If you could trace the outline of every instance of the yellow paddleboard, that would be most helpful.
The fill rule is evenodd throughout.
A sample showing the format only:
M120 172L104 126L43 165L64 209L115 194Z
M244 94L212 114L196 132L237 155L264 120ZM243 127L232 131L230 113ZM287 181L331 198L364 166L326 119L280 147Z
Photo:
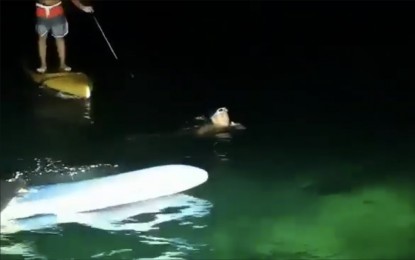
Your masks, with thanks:
M67 72L45 73L38 73L30 70L26 70L34 82L42 86L67 94L80 98L90 99L92 88L91 81L87 75L83 73L79 72Z

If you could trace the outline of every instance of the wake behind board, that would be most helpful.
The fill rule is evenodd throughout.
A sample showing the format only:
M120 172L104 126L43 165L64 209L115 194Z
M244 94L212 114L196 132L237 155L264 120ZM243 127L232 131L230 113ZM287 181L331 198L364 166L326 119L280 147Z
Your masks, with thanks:
M26 192L11 199L7 206L1 213L1 220L4 221L38 215L48 214L61 215L97 210L147 200L179 193L195 187L207 181L208 177L208 173L204 170L196 167L185 165L165 165L133 171L116 175L81 181L77 182L28 187Z
M78 98L82 98L86 99L90 98L92 90L92 86L91 81L87 75L81 72L54 72L40 73L27 69L26 70L33 81L38 84L44 87L60 92L64 94L71 95Z

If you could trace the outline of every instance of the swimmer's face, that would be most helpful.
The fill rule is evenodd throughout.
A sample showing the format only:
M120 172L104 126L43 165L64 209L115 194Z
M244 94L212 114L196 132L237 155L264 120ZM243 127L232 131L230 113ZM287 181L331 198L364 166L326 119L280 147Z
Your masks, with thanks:
M228 110L225 108L219 108L215 113L215 114L211 116L211 120L214 126L221 127L227 127L230 125L230 121L228 113Z

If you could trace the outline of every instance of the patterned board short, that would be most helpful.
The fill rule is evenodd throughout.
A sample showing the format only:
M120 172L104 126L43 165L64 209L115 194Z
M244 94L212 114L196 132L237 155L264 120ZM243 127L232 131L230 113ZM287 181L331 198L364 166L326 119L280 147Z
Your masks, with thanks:
M61 38L65 37L68 33L68 23L65 16L57 16L59 17L49 18L48 19L42 18L37 17L36 30L39 36L45 36L50 32L51 32L53 37L57 38Z

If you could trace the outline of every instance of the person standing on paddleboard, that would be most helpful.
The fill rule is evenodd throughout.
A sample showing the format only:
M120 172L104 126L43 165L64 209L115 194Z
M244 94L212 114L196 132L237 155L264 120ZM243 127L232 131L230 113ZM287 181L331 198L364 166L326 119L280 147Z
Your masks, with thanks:
M68 72L71 71L71 67L66 65L66 50L64 37L68 34L68 23L64 13L64 9L60 0L38 0L36 4L36 18L37 16L36 30L39 37L38 42L38 51L41 65L36 71L40 73L45 73L47 69L46 54L48 32L51 32L56 41L57 50L60 61L60 70ZM87 13L93 13L94 11L92 7L81 4L79 0L71 0L72 3L81 10Z

